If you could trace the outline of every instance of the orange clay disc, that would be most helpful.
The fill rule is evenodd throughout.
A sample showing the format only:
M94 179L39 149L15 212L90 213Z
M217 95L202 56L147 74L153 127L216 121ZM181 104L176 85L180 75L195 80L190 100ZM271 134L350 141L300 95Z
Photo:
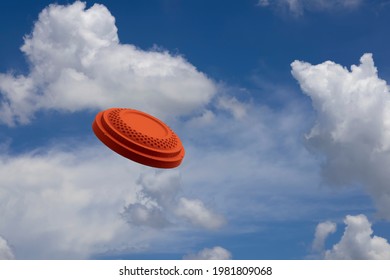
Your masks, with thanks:
M111 149L121 155L136 162L153 167L164 168L173 168L180 165L184 157L185 151L179 138L167 125L158 119L150 115L143 112L131 109L116 108L112 108L99 112L96 116L92 126L95 135L106 145Z

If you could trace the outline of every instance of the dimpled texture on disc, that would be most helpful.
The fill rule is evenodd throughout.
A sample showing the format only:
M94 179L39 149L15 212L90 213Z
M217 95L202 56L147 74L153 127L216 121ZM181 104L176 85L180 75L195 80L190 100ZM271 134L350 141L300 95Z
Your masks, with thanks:
M160 120L150 115L140 111L132 109L118 108L113 108L99 112L95 118L92 127L95 134L104 144L114 151L123 156L139 163L153 167L164 168L173 168L179 166L184 158L185 150L178 136L164 123Z

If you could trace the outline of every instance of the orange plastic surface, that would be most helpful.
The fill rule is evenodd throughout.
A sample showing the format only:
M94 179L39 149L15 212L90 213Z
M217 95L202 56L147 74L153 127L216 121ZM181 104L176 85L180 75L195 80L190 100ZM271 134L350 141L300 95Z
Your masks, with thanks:
M173 168L179 166L184 158L185 150L178 136L164 123L160 120L150 115L140 111L132 109L116 108L112 108L99 112L95 118L92 127L95 134L104 144L117 153L131 160L148 166L160 168Z

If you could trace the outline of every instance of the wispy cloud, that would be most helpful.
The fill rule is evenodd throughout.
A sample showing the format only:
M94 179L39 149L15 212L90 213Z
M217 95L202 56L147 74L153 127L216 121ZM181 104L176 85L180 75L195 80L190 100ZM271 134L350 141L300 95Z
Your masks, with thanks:
M324 11L345 10L349 10L356 9L364 3L364 0L259 0L258 6L263 7L271 7L280 10L285 10L294 16L301 16L307 11Z
M192 260L227 260L232 258L232 254L229 251L222 247L218 246L211 248L206 248L196 253L192 253L187 255L183 257L183 259Z
M0 236L0 260L8 260L13 259L15 258L13 253L6 240Z
M195 199L189 199L182 197L180 199L176 209L176 213L177 215L186 219L193 224L201 226L210 229L217 229L221 227L225 223L225 219L220 215L214 213L208 209L201 200Z

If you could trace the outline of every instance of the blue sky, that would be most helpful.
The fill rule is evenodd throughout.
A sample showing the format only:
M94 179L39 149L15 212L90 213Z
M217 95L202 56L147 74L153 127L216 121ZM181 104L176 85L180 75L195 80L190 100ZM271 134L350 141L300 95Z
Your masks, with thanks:
M390 196L389 177L386 167L390 162L390 100L387 82L390 78L387 27L389 23L390 3L386 1L348 0L191 1L168 0L164 1L102 1L98 2L44 1L0 2L0 213L0 259L314 259L390 259ZM186 149L186 156L181 166L173 170L158 170L134 163L108 150L92 133L91 124L97 112L112 107L127 107L143 110L164 120L180 137Z

